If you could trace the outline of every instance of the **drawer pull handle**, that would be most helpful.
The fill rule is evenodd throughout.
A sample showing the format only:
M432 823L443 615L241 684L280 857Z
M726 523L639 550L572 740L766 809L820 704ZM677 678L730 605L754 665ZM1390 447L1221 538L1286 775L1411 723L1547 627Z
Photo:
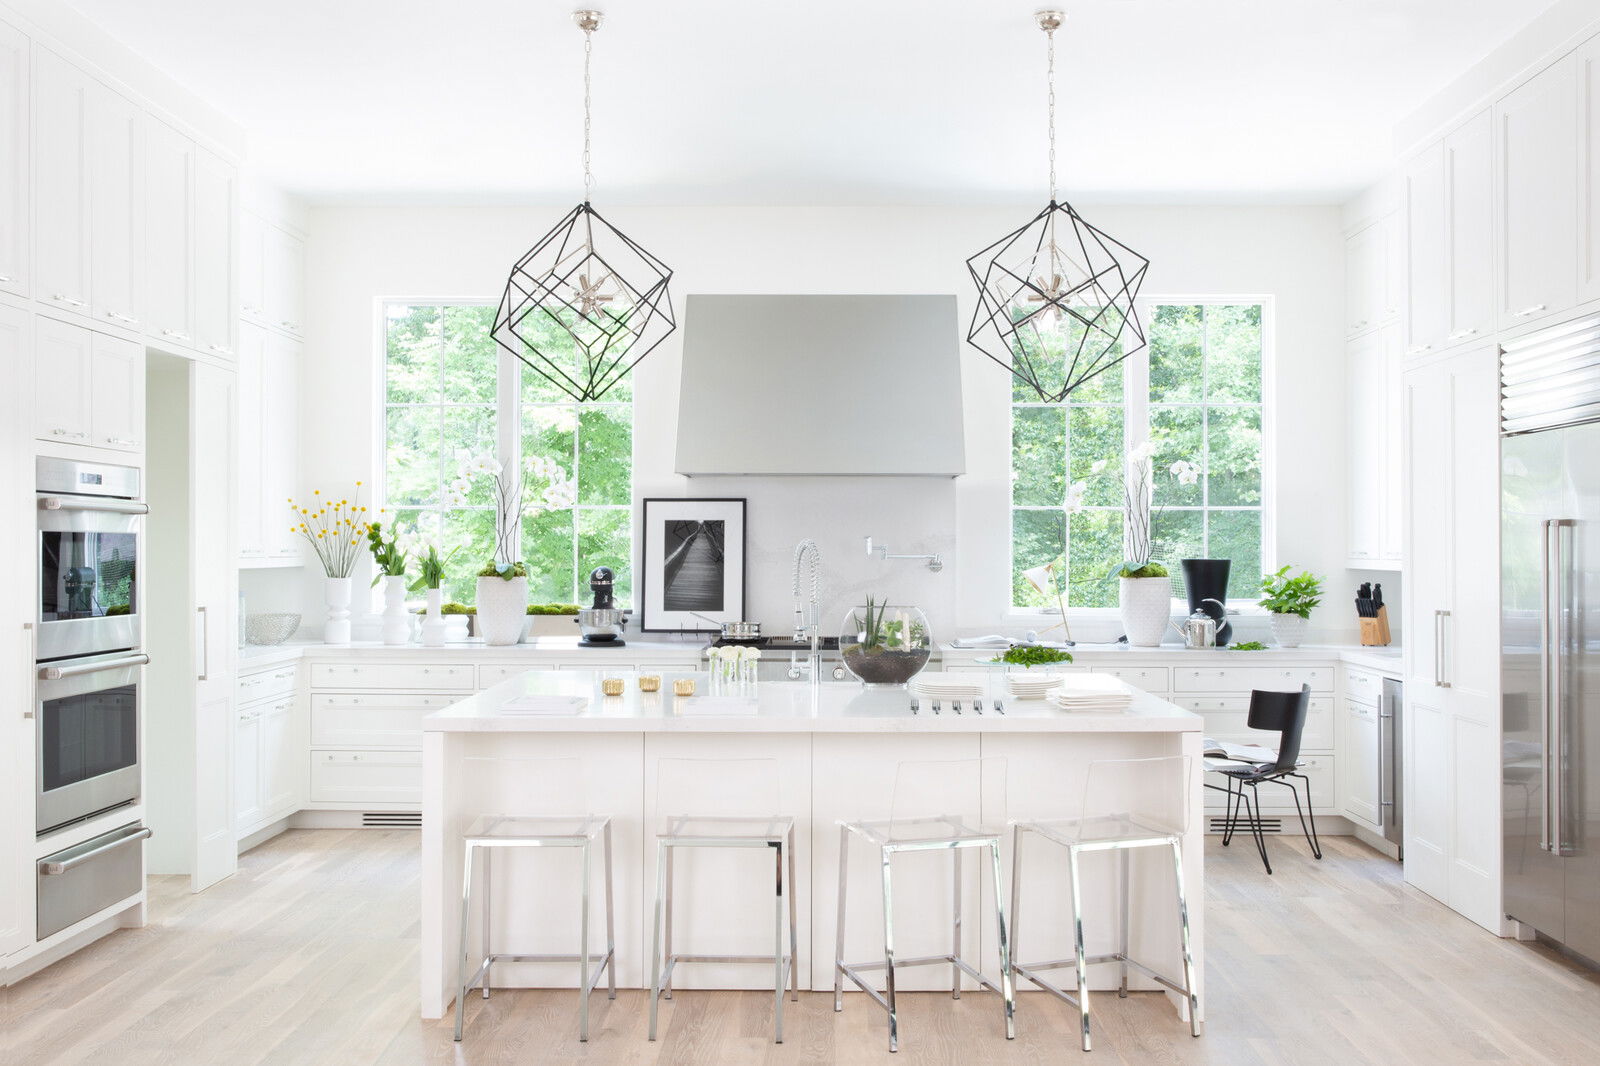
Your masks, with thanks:
M1525 317L1545 310L1547 305L1541 303L1513 312L1513 317Z
M63 293L56 293L51 296L52 300L75 307L81 307L86 306L85 301L75 299Z

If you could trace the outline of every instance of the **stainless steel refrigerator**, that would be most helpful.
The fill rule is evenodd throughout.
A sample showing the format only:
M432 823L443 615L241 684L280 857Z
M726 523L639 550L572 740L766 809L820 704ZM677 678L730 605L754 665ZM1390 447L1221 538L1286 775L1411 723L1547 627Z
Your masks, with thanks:
M1505 343L1502 356L1501 468L1502 500L1502 719L1504 908L1506 915L1591 961L1600 961L1600 315Z

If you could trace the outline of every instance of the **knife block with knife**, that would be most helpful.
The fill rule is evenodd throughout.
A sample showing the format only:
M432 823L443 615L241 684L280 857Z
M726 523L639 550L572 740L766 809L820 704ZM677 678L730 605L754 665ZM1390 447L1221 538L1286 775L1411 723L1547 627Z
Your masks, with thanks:
M1386 606L1384 602L1381 585L1364 582L1358 589L1356 602L1361 646L1387 646L1392 642Z

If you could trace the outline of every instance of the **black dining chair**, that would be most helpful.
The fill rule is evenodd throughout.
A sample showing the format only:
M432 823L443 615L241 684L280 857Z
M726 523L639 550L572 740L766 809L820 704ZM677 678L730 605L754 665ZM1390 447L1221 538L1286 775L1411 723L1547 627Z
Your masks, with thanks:
M1298 692L1252 690L1247 726L1256 730L1278 732L1277 760L1256 764L1233 764L1210 768L1226 778L1226 787L1207 784L1207 788L1228 793L1227 819L1222 842L1224 847L1229 845L1237 828L1240 806L1244 806L1258 851L1268 874L1272 872L1262 828L1258 787L1262 784L1277 784L1288 788L1293 796L1303 832L1313 855L1319 861L1322 857L1312 804L1309 778L1298 772L1301 741L1309 709L1310 691L1308 684ZM1296 781L1305 783L1306 794L1304 807Z

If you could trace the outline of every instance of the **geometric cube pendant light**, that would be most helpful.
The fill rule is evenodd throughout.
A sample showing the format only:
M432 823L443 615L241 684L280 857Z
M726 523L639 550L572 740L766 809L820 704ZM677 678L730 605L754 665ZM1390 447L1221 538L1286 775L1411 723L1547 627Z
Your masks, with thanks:
M1035 18L1047 38L1050 201L1032 220L966 260L978 299L967 341L1023 381L1042 402L1059 403L1077 388L1146 346L1145 336L1134 305L1150 261L1084 220L1070 204L1057 201L1055 140L1054 33L1065 18L1059 11L1039 11Z
M601 22L601 12L580 9L572 17L584 34L584 199L513 265L491 330L496 343L576 401L597 400L676 328L668 286L673 271L603 218L589 203L588 193L593 184L590 162L590 60L593 34Z

